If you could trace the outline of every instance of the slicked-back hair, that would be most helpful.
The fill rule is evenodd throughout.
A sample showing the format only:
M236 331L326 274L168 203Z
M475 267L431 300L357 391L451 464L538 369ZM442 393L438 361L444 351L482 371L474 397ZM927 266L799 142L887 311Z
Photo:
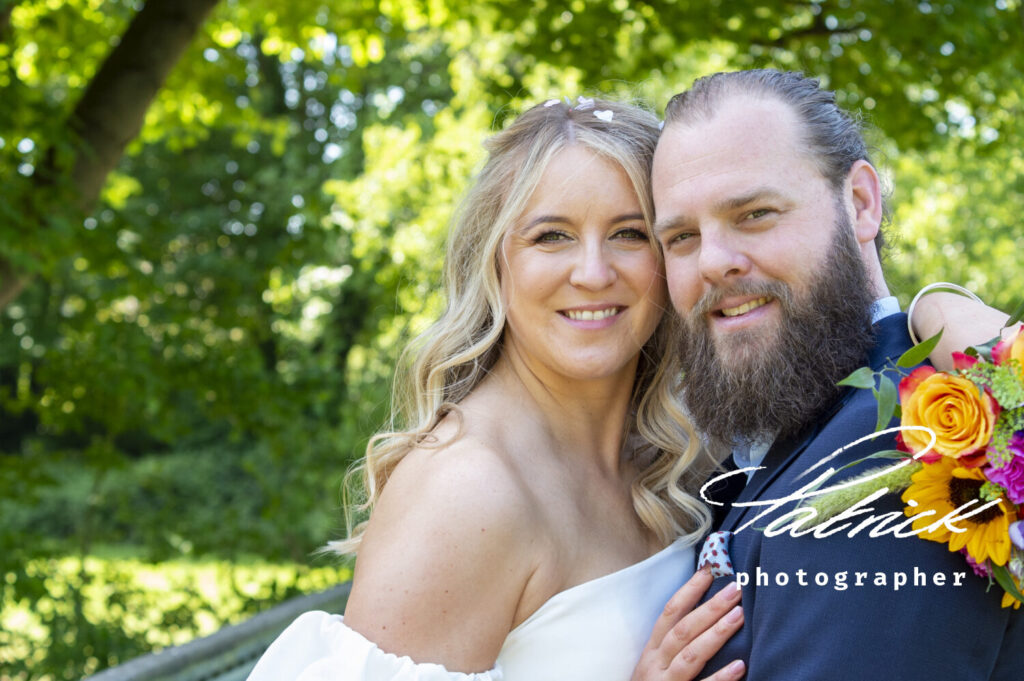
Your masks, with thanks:
M746 96L761 98L774 98L790 106L802 125L799 133L807 153L836 192L840 191L852 165L860 159L872 163L861 119L838 106L834 91L821 88L819 79L806 76L799 72L758 69L734 72L722 72L698 78L691 88L672 97L665 110L665 126L704 121L713 117L720 106L731 97ZM881 228L874 240L880 257L885 246L885 237ZM890 213L883 196L883 228L888 224Z

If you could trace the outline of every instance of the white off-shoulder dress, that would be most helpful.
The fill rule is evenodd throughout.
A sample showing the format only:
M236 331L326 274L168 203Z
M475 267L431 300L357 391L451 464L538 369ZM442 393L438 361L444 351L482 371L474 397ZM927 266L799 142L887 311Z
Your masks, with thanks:
M438 664L420 663L382 651L373 643L346 626L341 616L318 612L304 613L274 641L249 676L247 681L628 681L656 621L671 595L694 573L694 547L681 539L641 562L558 593L508 634L493 669L480 673L455 673Z

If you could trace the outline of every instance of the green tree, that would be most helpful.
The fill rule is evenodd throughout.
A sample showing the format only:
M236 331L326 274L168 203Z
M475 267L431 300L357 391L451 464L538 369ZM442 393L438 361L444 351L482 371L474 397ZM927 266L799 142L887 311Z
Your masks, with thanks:
M898 0L713 2L609 0L529 1L207 0L0 0L0 334L1 571L18 577L2 587L19 598L38 598L45 580L21 569L34 554L88 553L96 536L143 545L154 558L180 552L184 535L194 550L230 556L250 551L302 560L331 530L340 473L382 417L396 349L436 311L441 248L449 215L482 156L480 141L522 107L556 96L600 93L645 99L657 107L703 72L770 65L815 73L879 130L875 140L892 178L898 244L890 263L890 278L903 298L922 282L947 278L969 284L988 299L1007 307L1021 292L1015 280L1024 240L1014 220L1024 206L1019 146L1023 123L1018 46L1024 43L1024 8L1019 0L909 3ZM174 499L211 499L206 515L176 507Z

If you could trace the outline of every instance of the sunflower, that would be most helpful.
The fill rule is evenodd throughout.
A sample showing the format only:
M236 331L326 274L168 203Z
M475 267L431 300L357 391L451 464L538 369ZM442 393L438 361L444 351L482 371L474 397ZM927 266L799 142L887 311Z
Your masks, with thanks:
M1002 608L1012 607L1017 610L1021 607L1022 603L1007 592L1004 592L1001 603ZM1021 587L1021 583L1014 578L1014 580L1019 590Z
M907 506L904 510L908 518L933 509L934 513L915 520L912 525L921 538L948 544L951 552L965 548L972 558L980 564L989 558L995 565L1005 565L1009 559L1012 544L1009 535L1009 524L1016 521L1015 508L1003 498L997 505L969 518L956 521L955 526L965 528L964 532L954 533L943 524L932 530L924 529L975 498L979 503L965 509L964 513L969 513L987 501L980 495L981 488L987 481L981 468L966 468L958 466L956 460L944 456L937 462L925 465L911 477L912 483L902 495L903 502L915 501L917 506Z

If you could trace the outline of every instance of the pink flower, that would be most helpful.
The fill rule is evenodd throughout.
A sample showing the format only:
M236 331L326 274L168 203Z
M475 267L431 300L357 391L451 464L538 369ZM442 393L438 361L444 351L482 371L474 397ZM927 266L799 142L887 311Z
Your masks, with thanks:
M1013 455L1006 463L999 467L992 465L985 469L985 475L988 480L1001 486L1007 490L1007 498L1014 504L1024 504L1024 431L1017 431L1009 441L1007 449Z
M973 357L961 352L953 352L952 357L954 361L954 368L959 371L965 370L973 366L979 362L978 357Z
M974 572L977 575L981 577L991 577L992 573L987 563L988 562L978 563L965 549L961 549L959 552L965 556L967 562Z

